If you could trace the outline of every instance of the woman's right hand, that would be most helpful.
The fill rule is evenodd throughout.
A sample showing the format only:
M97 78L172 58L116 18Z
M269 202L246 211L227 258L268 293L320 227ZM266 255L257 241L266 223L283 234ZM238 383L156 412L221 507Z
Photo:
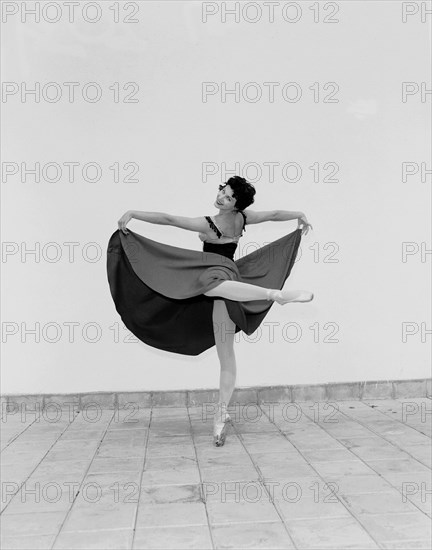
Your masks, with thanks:
M128 232L126 228L127 223L133 218L133 216L132 211L127 211L118 221L118 228L125 234L129 233Z

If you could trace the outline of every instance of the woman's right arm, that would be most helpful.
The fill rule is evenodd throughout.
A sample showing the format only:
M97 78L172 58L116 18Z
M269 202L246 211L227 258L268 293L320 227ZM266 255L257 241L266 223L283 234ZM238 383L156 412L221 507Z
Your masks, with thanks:
M139 220L157 224L168 225L170 224L170 219L168 214L160 212L148 212L129 210L119 219L118 224L119 230L120 230L127 234L126 226L128 222L132 219L137 219Z
M156 224L169 225L169 215L165 213L159 212L152 212L134 211L130 211L132 218Z

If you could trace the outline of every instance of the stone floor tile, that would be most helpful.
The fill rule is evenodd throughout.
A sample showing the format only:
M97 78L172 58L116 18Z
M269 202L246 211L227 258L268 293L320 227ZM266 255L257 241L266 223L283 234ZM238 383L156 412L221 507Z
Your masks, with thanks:
M135 533L135 538L133 548L137 550L212 550L213 546L210 537L208 525L189 525L187 526L165 527L151 527L138 529Z
M148 458L146 459L144 471L173 470L181 472L192 470L195 470L197 467L197 461L195 456L187 456L177 455L179 456L162 457Z
M182 471L172 470L145 470L142 475L142 485L162 485L185 484L195 484L200 482L199 470L196 468Z
M140 439L135 438L134 440L115 440L115 439L103 441L98 450L96 456L98 458L139 458L144 456L145 452L145 441Z
M360 550L371 548L379 548L374 541L360 524L353 517L314 519L289 520L289 529L295 543L299 549L346 549L357 548Z
M302 477L312 476L317 474L314 467L310 466L306 463L301 463L295 462L289 462L285 465L281 464L270 465L266 464L256 463L261 473L265 477L272 477L279 478L283 476Z
M373 470L365 464L360 460L352 460L341 462L339 461L318 462L314 464L314 467L320 475L327 477L337 475L369 475L373 474Z
M10 446L1 454L1 459L2 465L25 465L29 467L35 467L45 456L46 452L42 451L43 452L34 453L30 450L25 452L18 452L14 451Z
M145 503L159 504L168 503L180 503L201 502L203 501L200 484L185 484L183 485L170 485L160 486L154 485L141 487L140 502Z
M277 438L276 441L272 442L269 440L260 440L256 441L250 440L244 440L244 436L241 437L244 442L245 447L248 453L253 456L257 454L274 453L278 452L285 453L291 453L295 455L300 454L291 442L284 438L281 439Z
M185 407L151 407L151 413L152 419L165 418L171 418L169 417L178 418L188 418L188 409Z
M300 437L304 436L311 435L315 437L329 437L321 427L317 423L305 418L302 418L301 421L290 422L286 422L285 420L278 421L281 429L282 434L289 436L296 436Z
M181 456L184 457L195 458L195 450L192 442L186 442L182 444L177 443L174 447L171 442L160 444L152 443L147 446L147 452L146 456L147 460L165 457Z
M68 430L61 435L60 441L83 440L96 440L100 441L104 434L104 429L100 427L94 429L83 431L85 430L79 431L74 431Z
M142 472L136 471L112 472L96 472L88 473L84 479L83 484L95 484L102 488L109 487L116 483L121 484L132 483L139 484L141 473Z
M147 431L149 426L150 417L143 412L131 410L117 410L106 426L107 433L113 431L126 431L130 430L135 431L143 430Z
M258 500L262 500L270 503L274 497L274 492L269 491L270 484L266 486L263 482L256 480L244 481L230 482L226 481L216 482L202 482L202 492L204 501L211 501L224 503L230 501L239 502L241 501L254 502Z
M337 449L333 449L325 450L321 449L309 450L302 451L301 455L302 454L306 460L313 464L317 462L324 462L333 461L331 462L352 460L356 457L348 450L343 448Z
M200 436L205 436L210 437L212 433L212 424L208 423L204 423L196 422L191 425L190 435L193 437Z
M113 420L107 428L106 434L111 434L123 432L134 431L138 432L139 431L145 432L145 437L147 437L149 426L149 420L144 418L137 418L137 422L133 422L133 418L123 421L122 420L116 421Z
M226 452L222 454L211 452L206 455L200 454L198 461L200 468L204 468L208 469L215 468L230 468L234 466L239 463L239 455L232 455ZM242 458L242 464L248 467L253 467L253 463L246 453Z
M50 534L48 535L38 535L18 536L14 537L8 536L2 536L0 546L4 550L51 550L56 534Z
M361 517L361 522L374 539L378 541L391 541L415 539L423 540L428 539L430 540L432 535L430 518L419 511L412 513L386 513L370 515L364 514Z
M253 459L254 463L260 466L274 465L276 466L283 465L289 466L302 465L307 465L307 461L303 458L302 454L290 452L286 453L280 452L275 453L258 453L254 455Z
M432 490L432 474L429 470L429 472L396 473L387 473L383 474L383 478L400 491L406 490L409 485L414 488L414 490L422 491Z
M404 451L399 449L393 445L389 444L383 445L384 444L378 445L360 445L350 448L350 452L356 456L366 461L371 460L379 460L387 458L398 459L410 459L410 456Z
M66 461L64 462L72 461L91 460L93 457L97 449L97 444L93 447L85 448L81 448L81 444L71 441L75 446L68 449L60 447L57 447L57 443L54 447L47 455L43 460L47 463L53 463L59 461Z
M345 438L360 439L375 438L380 437L375 435L366 427L359 425L354 421L351 423L342 423L338 425L329 426L324 424L323 429L330 435L339 441Z
M424 465L413 459L389 459L372 460L368 458L367 464L375 471L383 475L395 473L405 473L409 474L416 473L429 473L432 471Z
M258 480L260 479L260 475L254 467L249 465L239 465L228 468L201 468L201 477L204 482L212 482L235 481L241 481Z
M41 453L45 454L49 450L52 445L51 439L40 440L36 441L25 441L24 436L20 436L19 438L14 440L8 447L11 451L18 453L22 453L26 452L33 453Z
M406 495L404 492L404 496L415 506L430 517L432 517L432 494L426 494L419 489L415 494ZM416 487L413 488L416 490Z
M429 467L432 467L432 445L404 445L404 449L406 453L407 453L418 460L422 461L426 465Z
M277 426L271 423L267 422L268 423L234 423L234 428L236 433L241 434L255 434L260 433L264 434L277 433L281 433Z
M335 475L325 476L325 481L329 483L333 487L335 492L338 496L342 494L362 494L386 492L390 491L392 489L392 485L387 480L372 472L371 475Z
M296 475L296 473L291 473L285 471L283 475L276 476L264 476L262 481L269 490L273 487L275 499L277 495L282 495L284 491L291 490L295 488L303 494L313 494L317 491L323 491L327 494L332 493L332 489L326 486L326 481L316 474L304 476Z
M149 428L150 434L152 438L162 437L179 436L186 436L190 434L191 430L190 426L177 426L164 427L154 426L151 424Z
M97 530L109 530L114 524L116 528L133 530L135 513L137 502L115 502L109 499L107 500L101 500L97 502L88 502L80 500L74 504L70 513L67 518L62 530L62 532Z
M347 435L338 439L341 444L348 449L365 446L375 447L379 447L383 445L388 445L389 443L384 440L380 437L374 434L372 434L365 436L364 435L357 437L352 434Z
M296 519L303 519L339 517L351 517L351 514L335 495L317 493L314 495L295 490L297 489L292 487L281 494L278 493L277 505L284 517L287 524Z
M103 442L108 442L112 441L119 442L127 442L125 443L134 442L141 443L145 443L147 439L148 429L130 429L128 430L114 429L106 431L106 432L103 438Z
M190 434L185 435L181 435L161 437L156 437L149 433L149 437L148 444L149 447L153 445L155 447L166 445L172 445L173 438L177 445L181 446L182 445L188 445L192 444L193 440Z
M34 513L2 515L2 535L10 537L28 535L45 535L56 534L59 530L65 517L65 512L46 512L44 513Z
M131 548L133 533L133 529L114 529L110 530L87 531L67 532L61 532L52 550L91 550L95 549L104 550L127 550Z
M52 512L64 512L64 516L72 504L74 497L78 491L79 483L75 487L72 485L66 485L56 482L51 482L37 481L30 478L25 483L11 501L3 513L5 517L10 514L22 514ZM77 482L73 478L68 482Z
M49 461L43 460L38 466L34 473L35 475L43 477L46 475L50 475L54 477L58 474L66 473L72 475L78 476L85 473L90 463L90 459L80 459L76 460L67 460Z
M273 503L269 502L268 498L266 497L255 502L244 500L237 501L231 500L224 502L213 500L207 500L207 508L210 524L229 523L235 522L270 521L280 521L280 518Z
M350 510L352 510L354 514L370 514L391 513L414 512L418 511L414 505L405 499L404 503L403 495L395 489L393 491L377 493L361 494L356 494L342 495L342 499L347 505Z
M311 436L307 435L308 436L295 437L297 436L289 436L289 440L297 449L300 452L317 449L320 450L328 450L332 449L339 450L343 447L340 442L334 439L329 437L328 439L321 437L316 437L312 435Z
M130 458L124 457L105 457L96 456L90 465L89 474L98 473L111 473L134 472L142 471L143 466L143 458L139 457Z
M229 523L231 524L216 524L211 527L216 550L217 549L270 549L275 550L282 549L286 550L295 548L283 524L280 520L279 522Z
M385 541L381 542L381 547L385 549L400 550L430 550L431 546L431 541L426 539L424 540L409 540Z
M191 503L178 503L156 504L140 503L138 510L136 530L149 527L161 527L195 525L208 525L206 511L204 503L193 502Z
M20 485L23 482L28 478L38 465L32 467L26 464L12 465L2 465L1 469L0 478L4 484L8 482ZM3 494L4 485L1 488Z

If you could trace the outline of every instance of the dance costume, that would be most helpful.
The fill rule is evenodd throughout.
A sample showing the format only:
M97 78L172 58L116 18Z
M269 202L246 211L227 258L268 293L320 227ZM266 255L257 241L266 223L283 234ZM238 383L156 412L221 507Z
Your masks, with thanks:
M215 345L214 330L212 316L214 299L224 300L230 317L235 324L235 332L242 330L249 335L255 331L268 313L274 302L265 300L239 302L220 297L208 297L203 294L226 280L239 281L267 288L281 289L290 273L296 258L301 239L300 228L234 261L234 254L241 234L234 237L223 234L210 216L206 216L209 225L218 237L209 241L207 235L199 233L199 239L206 237L202 252L168 245L149 239L128 229L128 235L117 229L109 240L107 251L107 273L110 290L115 306L125 325L138 339L155 348L180 354L196 356ZM232 242L216 243L221 237L232 238ZM244 220L242 234L248 217L242 212Z

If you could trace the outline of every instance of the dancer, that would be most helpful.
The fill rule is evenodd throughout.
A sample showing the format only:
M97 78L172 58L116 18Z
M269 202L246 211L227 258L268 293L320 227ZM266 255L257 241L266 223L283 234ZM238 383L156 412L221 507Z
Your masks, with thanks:
M221 447L225 442L227 425L231 420L227 409L235 387L236 373L236 361L234 351L234 335L241 329L250 335L258 327L274 302L282 305L292 302L310 302L314 294L304 290L280 290L293 267L302 234L306 234L312 228L303 212L292 212L281 210L256 212L245 209L254 202L255 187L243 178L236 175L221 185L214 204L219 211L217 215L192 218L157 212L128 211L118 221L118 228L109 241L107 266L109 283L116 307L127 327L141 340L157 348L194 356L215 344L220 364L220 381L219 398L213 426L213 443ZM125 227L132 218L157 224L170 225L196 232L203 243L203 253L162 244L137 234ZM233 258L239 240L248 225L271 221L284 221L298 219L297 230L236 261Z

